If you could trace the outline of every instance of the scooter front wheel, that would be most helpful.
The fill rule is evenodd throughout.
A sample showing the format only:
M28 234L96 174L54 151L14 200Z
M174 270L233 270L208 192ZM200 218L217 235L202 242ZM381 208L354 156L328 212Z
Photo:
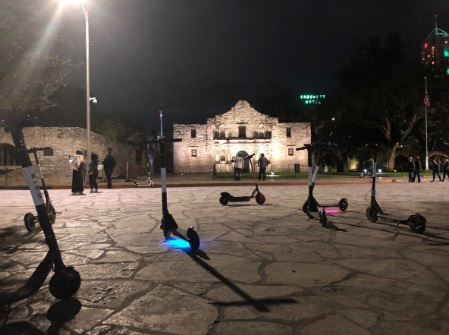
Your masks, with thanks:
M50 293L56 298L61 299L67 299L73 296L77 292L80 287L81 279L79 272L70 266L71 267L64 267L53 275L50 281L49 286Z
M410 227L414 232L419 233L421 234L425 232L426 228L426 221L424 217L418 214L414 214L409 217L408 222L410 226Z
M261 193L258 193L255 198L256 202L260 205L264 204L266 199L265 200L265 196Z
M343 198L339 201L338 206L341 211L346 211L346 210L348 207L348 202L346 198Z
M199 249L200 245L200 239L198 234L194 229L193 227L189 227L187 230L187 238L189 239L189 243L192 250L195 251Z
M51 225L52 223L53 225L56 220L56 211L54 207L50 204L49 208L49 212L48 213L49 219L51 223Z
M228 203L228 199L222 196L221 196L219 200L220 204L224 206L226 206Z
M314 219L314 216L311 214L308 205L309 207L309 201L307 200L304 204L302 209L304 213L308 216L309 219Z
M369 221L373 222L374 223L376 222L378 218L377 214L377 210L371 206L366 209L366 215Z
M36 225L36 217L30 212L29 212L25 214L24 219L24 223L26 228L28 232L32 232L35 229Z
M168 239L170 235L170 231L167 229L166 228L165 221L164 223L164 218L161 219L160 229L164 230L163 231L163 234L166 241Z
M327 218L326 214L324 210L320 211L319 212L319 216L320 222L324 228L325 225L326 227L327 222Z

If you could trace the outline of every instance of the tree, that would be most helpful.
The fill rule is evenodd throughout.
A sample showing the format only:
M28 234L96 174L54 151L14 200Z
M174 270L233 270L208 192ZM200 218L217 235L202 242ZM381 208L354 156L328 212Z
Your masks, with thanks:
M446 75L442 76L436 76L430 72L426 73L428 88L428 92L430 99L430 105L427 111L428 126L427 129L428 131L429 151L447 149L449 141L449 121L448 117L449 111L449 76ZM424 144L425 142L425 126L423 121L420 125L419 133L420 139L421 137Z
M54 16L55 10L55 2L43 0L1 0L0 5L0 108L5 116L10 116L11 112L26 112L32 110L44 110L54 104L48 99L63 83L63 79L72 69L72 57L75 45L58 37L56 28L57 20Z
M357 48L348 66L344 67L336 74L337 84L334 94L332 112L338 121L344 125L344 134L354 145L360 145L357 140L369 140L365 134L374 134L374 140L381 139L387 151L387 164L390 169L394 169L394 163L397 149L408 137L419 121L424 116L423 95L423 74L419 65L411 63L407 58L406 46L402 40L399 33L394 33L387 36L383 46L379 37L372 38L367 45L363 45Z

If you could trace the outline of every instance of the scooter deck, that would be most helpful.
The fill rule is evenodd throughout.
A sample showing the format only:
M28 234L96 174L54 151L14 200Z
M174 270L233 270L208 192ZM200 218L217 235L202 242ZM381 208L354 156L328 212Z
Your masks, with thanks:
M323 207L321 208L330 207L339 207L339 204L317 204L318 207Z
M407 223L409 221L409 217L411 216L405 217L400 216L393 214L391 214L383 212L381 215L381 213L377 213L377 217L386 221L390 221L403 223Z
M250 201L251 199L251 197L249 196L241 196L237 197L233 196L234 197L229 198L229 201L234 202L246 201Z

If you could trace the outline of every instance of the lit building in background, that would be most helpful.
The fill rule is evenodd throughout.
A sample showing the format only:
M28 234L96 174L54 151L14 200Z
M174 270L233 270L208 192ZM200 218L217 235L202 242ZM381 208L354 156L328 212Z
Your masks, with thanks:
M304 94L300 95L300 100L306 105L312 105L321 104L322 102L326 97L326 95L322 94L321 95L311 94Z
M421 63L425 68L430 70L435 73L435 76L449 75L449 34L442 29L438 28L436 18L435 19L435 29L429 34L425 40L422 45L421 54Z

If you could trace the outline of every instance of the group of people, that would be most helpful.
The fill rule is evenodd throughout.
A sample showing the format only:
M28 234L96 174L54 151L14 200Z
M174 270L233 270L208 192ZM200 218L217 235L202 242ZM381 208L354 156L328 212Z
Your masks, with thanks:
M235 180L240 180L243 169L244 163L244 159L240 153L239 152L233 160L234 164L234 176ZM259 173L258 180L265 180L266 176L266 171L267 167L270 163L263 153L261 155L260 153L260 158L258 159L257 163L259 167Z
M442 163L439 156L434 156L429 165L432 171L432 180L429 182L434 182L437 175L440 182L444 182L446 175L449 180L449 159L446 157ZM408 163L407 163L409 178L409 182L413 182L417 179L418 182L421 182L422 174L421 176L422 168L420 159L417 155L414 160L413 157L408 157ZM441 177L440 172L443 167L443 177Z
M72 195L84 195L84 179L87 171L90 187L90 193L98 193L98 186L97 182L98 174L98 155L95 153L91 153L89 162L87 166L84 160L83 151L79 149L75 151L75 156L69 160L72 171ZM107 188L112 188L112 173L115 166L115 160L112 154L112 148L108 148L108 152L102 162L107 182Z

